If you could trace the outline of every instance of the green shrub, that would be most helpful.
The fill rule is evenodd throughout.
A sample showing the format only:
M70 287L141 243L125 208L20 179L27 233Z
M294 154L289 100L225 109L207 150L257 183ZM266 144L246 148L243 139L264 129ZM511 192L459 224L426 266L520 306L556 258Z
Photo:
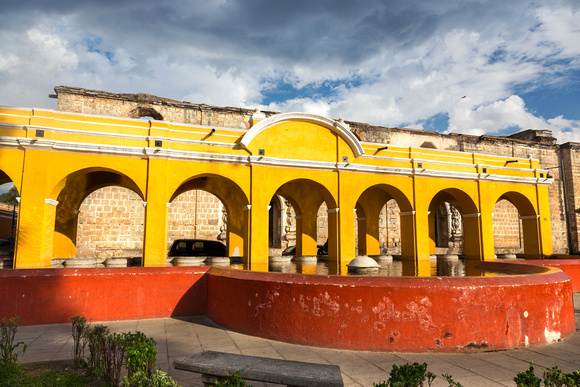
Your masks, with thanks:
M93 328L88 329L85 337L89 350L89 358L85 363L88 369L88 373L91 375L99 378L103 376L104 372L104 364L105 342L109 333L109 331L107 327L103 325L97 325Z
M14 338L18 327L19 317L16 316L9 319L3 317L0 323L0 365L9 364L16 364L18 361L15 351L20 345L23 345L23 353L25 352L27 347L25 343L19 342L14 345Z
M121 371L126 352L126 344L123 334L114 333L106 336L103 347L103 377L107 383L113 386L118 386L121 381Z
M154 372L148 377L147 374L141 371L137 371L130 376L124 376L122 387L178 387L179 385L169 376L164 372L159 370Z
M77 316L71 317L72 325L73 349L73 357L74 365L77 369L85 365L85 358L84 351L87 344L86 338L89 331L90 325L85 317Z
M552 367L552 368L544 370L543 375L544 387L572 387L579 386L574 379L574 374L578 375L578 370L573 374L566 374L561 371L557 366Z
M216 387L243 387L247 386L247 385L245 381L241 378L241 371L239 370L235 372L234 373L230 378L222 383L220 382L216 383Z
M407 363L407 364L401 366L393 365L389 379L379 384L373 384L374 387L419 387L423 386L426 379L429 387L431 385L436 376L432 373L427 371L427 363L420 364L416 362L412 364Z
M153 368L155 364L157 351L155 347L156 343L154 339L148 337L141 332L138 331L134 334L130 332L123 335L126 347L126 356L125 363L129 376L137 372L143 372L148 376L153 372Z

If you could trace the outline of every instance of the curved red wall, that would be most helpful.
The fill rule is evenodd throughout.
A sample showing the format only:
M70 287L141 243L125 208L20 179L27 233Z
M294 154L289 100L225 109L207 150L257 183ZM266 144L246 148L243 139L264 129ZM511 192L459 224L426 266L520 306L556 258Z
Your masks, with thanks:
M7 270L0 271L0 317L20 316L20 325L29 325L63 323L70 323L73 316L78 315L97 321L137 319L206 314L206 280L205 275L210 267L175 267L173 268L134 268Z
M575 293L580 291L580 259L576 259L577 256L565 256L570 258L559 259L539 260L535 260L513 261L513 263L520 264L533 265L537 265L547 267L552 267L557 268L563 271L571 277L572 283L572 291Z
M455 351L496 350L545 344L570 336L576 330L570 277L559 270L528 267L533 271L544 271L540 274L490 277L440 277L420 278L398 277L348 277L249 272L215 268L208 272L208 292L207 315L215 322L227 328L251 335L293 343L335 348L381 351ZM506 269L506 264L487 264L487 266L501 265Z

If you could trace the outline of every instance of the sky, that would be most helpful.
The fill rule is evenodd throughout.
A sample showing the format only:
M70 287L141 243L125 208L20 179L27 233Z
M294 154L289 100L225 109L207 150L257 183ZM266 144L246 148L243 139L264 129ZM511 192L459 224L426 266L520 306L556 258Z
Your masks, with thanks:
M389 127L402 127L477 135L507 135L530 128L551 130L559 143L580 142L580 0L461 0L331 1L303 0L217 0L205 1L111 0L89 1L3 0L0 15L0 105L56 109L56 100L47 98L56 84L123 93L145 93L188 102L285 112L302 111Z

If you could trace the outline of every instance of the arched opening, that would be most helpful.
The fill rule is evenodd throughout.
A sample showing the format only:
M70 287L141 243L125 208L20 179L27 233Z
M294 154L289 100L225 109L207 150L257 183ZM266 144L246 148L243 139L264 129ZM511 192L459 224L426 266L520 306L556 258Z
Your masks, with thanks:
M0 170L0 267L11 268L14 251L15 241L17 230L19 195L17 188L7 174Z
M151 117L156 120L163 120L163 116L161 114L151 107L140 106L130 111L129 116L130 118L134 118Z
M116 171L95 168L91 168L76 172L66 177L55 187L52 198L57 195L55 202L55 222L52 254L53 258L65 259L78 257L77 244L80 240L83 245L82 254L104 259L117 256L123 252L113 252L123 243L124 235L112 236L120 233L129 232L125 225L127 212L131 205L127 206L130 201L136 202L143 206L143 194L137 185L128 177ZM83 218L82 232L100 233L99 237L92 235L93 239L85 235L79 237L79 217L81 213ZM106 187L111 187L93 195L82 210L81 207L87 197ZM141 208L136 216L141 218L137 222L143 223L143 212ZM139 247L135 247L132 253L140 257ZM91 210L97 210L94 214ZM138 204L133 207L139 208ZM142 239L142 231L140 237Z
M476 205L472 198L462 190L454 188L448 188L437 193L430 202L428 219L429 225L429 250L432 255L461 255L471 259L481 259L480 220L480 214ZM463 232L470 229L469 233Z
M369 188L362 193L356 204L356 226L355 243L357 255L379 256L384 255L405 255L409 258L413 256L414 245L413 236L413 226L412 213L412 208L409 201L401 191L393 186L387 185L378 185Z
M436 248L439 248L439 254L459 254L462 252L464 240L464 230L463 219L458 208L459 204L455 201L441 203L435 212L435 242Z
M282 228L284 215L283 208L282 198L276 194L272 199L269 206L269 247L270 251L269 255L279 255L271 251L282 251L282 236L283 232Z
M284 198L284 205L283 212L285 219L284 233L282 238L289 247L295 246L290 255L298 257L311 257L329 254L337 254L336 247L330 247L336 242L336 235L330 232L331 227L336 227L335 202L327 189L318 183L310 180L302 179L289 182L283 185L277 190L276 194Z
M520 254L523 252L524 257L531 258L539 258L540 246L540 242L539 217L534 207L528 198L519 192L511 191L505 193L499 197L494 207L493 219L494 235L494 250L498 255L507 254Z
M204 190L190 190L182 193L175 197L171 203L168 212L168 249L175 239L194 239L219 240L226 241L222 234L224 226L222 213L228 214L224 206L218 197Z
M520 218L519 212L515 205L506 199L501 199L496 202L492 215L493 223L493 234L494 252L498 258L512 258L517 254L523 254L523 244L522 221Z
M247 257L247 210L248 200L241 189L232 181L218 175L207 174L190 178L179 186L170 199L170 205L168 213L168 247L178 238L219 241L226 245L226 257Z
M140 196L132 190L117 186L108 186L94 191L83 200L78 210L78 223L76 241L76 258L94 258L101 262L109 258L128 258L136 264L141 259L143 247L144 216L145 212L144 204Z

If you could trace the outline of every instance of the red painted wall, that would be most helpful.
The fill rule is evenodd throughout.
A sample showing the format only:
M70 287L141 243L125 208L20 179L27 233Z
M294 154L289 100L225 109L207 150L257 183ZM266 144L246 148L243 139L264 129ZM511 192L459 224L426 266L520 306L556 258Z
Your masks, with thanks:
M514 261L514 263L523 264L533 265L537 265L557 268L563 271L571 277L572 283L572 291L575 293L580 291L580 259L576 258L579 256L568 256L572 258L562 259L536 260Z
M205 275L210 267L174 267L168 268L53 269L27 270L0 270L0 317L20 316L20 325L28 325L62 323L70 323L71 316L80 315L98 321L155 318L206 314L206 280Z
M383 277L337 277L271 273L261 273L213 268L208 274L208 296L207 315L215 322L227 328L251 335L293 343L336 348L364 350L417 352L426 350L447 352L504 349L545 344L570 336L576 329L570 278L564 272L536 267L531 271L544 271L544 274L489 277L441 277L437 278Z

